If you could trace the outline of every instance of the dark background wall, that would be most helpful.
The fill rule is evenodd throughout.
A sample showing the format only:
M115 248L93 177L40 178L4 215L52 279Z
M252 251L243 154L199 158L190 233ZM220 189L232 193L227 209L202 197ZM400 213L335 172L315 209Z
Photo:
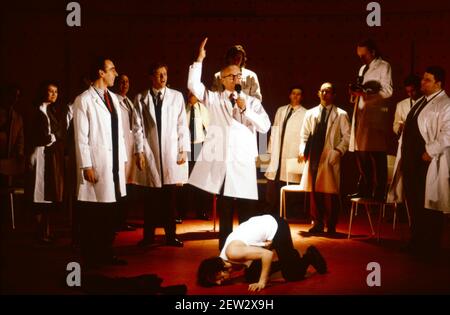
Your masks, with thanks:
M222 65L224 53L229 46L239 43L245 46L248 56L248 68L256 72L260 79L264 105L272 120L277 107L287 103L288 87L299 82L305 87L305 104L310 108L318 103L316 92L323 81L336 82L338 89L338 105L351 112L346 86L355 80L360 63L355 53L356 44L360 38L371 37L375 39L384 57L393 67L394 93L392 101L392 114L395 109L395 102L405 97L402 85L403 78L412 71L421 74L427 65L438 64L450 72L450 2L446 0L408 1L378 1L381 6L381 27L369 27L366 23L366 6L371 1L330 0L312 1L290 0L217 1L201 0L178 1L172 0L150 1L139 0L81 1L81 27L67 27L66 22L68 1L11 1L2 4L1 21L1 83L14 82L21 86L23 94L21 108L25 115L38 85L43 79L54 78L61 82L61 98L66 102L79 93L80 79L86 71L92 56L102 54L111 56L119 72L130 74L132 95L148 86L147 67L153 60L165 60L169 65L169 84L185 93L188 68L196 56L199 44L205 35L209 37L203 77L209 87L213 74Z

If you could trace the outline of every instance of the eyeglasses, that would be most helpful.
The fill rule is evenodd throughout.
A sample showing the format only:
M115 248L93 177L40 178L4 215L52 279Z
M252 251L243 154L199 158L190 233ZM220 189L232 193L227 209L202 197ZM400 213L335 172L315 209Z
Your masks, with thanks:
M226 76L222 77L225 78L231 78L233 80L237 79L236 78L240 79L242 77L242 73L237 73L239 74L230 74Z

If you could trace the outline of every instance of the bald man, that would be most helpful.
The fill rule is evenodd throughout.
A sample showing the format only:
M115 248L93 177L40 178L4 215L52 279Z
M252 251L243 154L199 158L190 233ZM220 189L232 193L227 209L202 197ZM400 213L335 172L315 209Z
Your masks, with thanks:
M189 179L189 184L219 196L218 203L219 225L219 248L222 248L228 235L232 232L233 224L233 211L237 209L240 224L252 216L254 201L258 199L257 181L255 160L258 155L256 137L256 132L265 133L270 129L270 120L259 99L245 94L240 84L242 75L240 66L232 65L227 66L221 70L221 82L224 87L224 91L213 91L207 90L201 81L202 63L206 55L205 46L208 38L205 38L200 46L197 60L191 65L189 70L188 87L191 93L197 97L208 109L210 114L210 121L207 136L198 159Z

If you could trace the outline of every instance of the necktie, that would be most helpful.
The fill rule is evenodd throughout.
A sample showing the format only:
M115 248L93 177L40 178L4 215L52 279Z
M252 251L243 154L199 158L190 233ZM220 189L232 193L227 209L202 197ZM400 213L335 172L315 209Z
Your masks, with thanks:
M317 172L319 166L320 158L322 153L326 135L327 123L326 116L327 118L327 112L326 108L322 106L321 117L319 122L315 129L314 136L314 140L312 144L311 151L310 162L310 166L313 172Z
M196 135L195 134L195 106L191 106L190 113L190 124L189 124L191 139L191 143L194 143Z
M419 113L420 113L422 109L428 102L426 98L427 97L423 97L421 101L417 102L411 109L410 112L412 112L412 117L418 116L416 115Z
M288 113L285 118L282 126L280 142L280 146L279 159L278 167L276 175L276 180L278 180L280 175L281 168L281 164L283 152L284 141L285 131L287 123L293 112L293 107L290 106L289 112Z
M112 112L112 108L111 103L109 97L108 91L106 89L104 95L105 102L109 111Z
M234 99L234 95L232 92L229 97L229 99L232 105L234 106L236 102L235 97Z

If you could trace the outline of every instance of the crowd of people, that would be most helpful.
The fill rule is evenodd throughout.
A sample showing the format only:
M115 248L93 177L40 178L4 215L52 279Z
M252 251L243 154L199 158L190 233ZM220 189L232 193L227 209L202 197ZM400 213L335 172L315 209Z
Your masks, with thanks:
M404 87L408 97L397 104L393 126L389 127L389 102L393 92L391 65L382 58L374 42L368 39L357 44L356 52L362 63L354 84L349 85L349 93L354 106L352 117L335 102L337 92L335 82L323 82L317 93L320 104L307 110L302 103L304 89L294 84L289 90L289 103L278 108L272 125L263 105L263 98L257 74L246 67L247 55L242 45L232 46L226 53L223 68L214 75L212 88L208 89L201 81L207 41L206 37L200 45L197 59L189 66L187 104L181 92L167 86L169 67L166 63L153 63L149 69L149 88L132 98L128 96L130 80L127 74L118 74L113 61L107 57L96 58L91 65L84 91L65 107L58 103L59 84L47 81L41 86L32 110L33 124L29 137L25 137L23 120L15 108L20 92L17 87L9 86L2 90L0 127L1 183L3 187L10 187L16 175L27 172L27 195L36 214L36 238L42 242L52 243L51 215L56 209L68 204L74 209L72 218L73 240L80 245L82 262L89 268L107 265L127 265L126 261L114 256L113 245L116 230L134 230L127 222L127 211L132 205L129 192L137 185L144 210L143 236L137 245L145 247L155 243L155 227L164 226L166 246L184 247L176 233L177 199L194 208L198 218L208 219L213 197L217 199L220 256L203 261L199 269L199 283L205 285L223 284L234 264L247 265L251 291L266 287L271 270L281 269L286 281L303 279L307 265L311 264L321 273L326 272L326 262L317 249L311 246L303 257L293 248L288 224L278 216L280 188L288 182L300 184L301 189L310 195L310 213L313 223L308 232L335 235L339 214L341 158L348 151L354 152L359 172L357 191L348 197L404 202L412 214L410 250L421 252L438 250L444 229L444 215L450 213L450 99L444 91L445 71L439 65L426 68L422 77L412 74L405 79ZM270 132L269 148L270 160L266 173L267 183L264 209L257 209L258 191L255 160L258 156L257 134ZM392 183L387 181L387 155L390 127L400 137ZM301 174L287 174L286 167L287 159L297 159ZM234 211L238 215L240 227L233 232ZM279 262L272 262L272 248L278 252Z

